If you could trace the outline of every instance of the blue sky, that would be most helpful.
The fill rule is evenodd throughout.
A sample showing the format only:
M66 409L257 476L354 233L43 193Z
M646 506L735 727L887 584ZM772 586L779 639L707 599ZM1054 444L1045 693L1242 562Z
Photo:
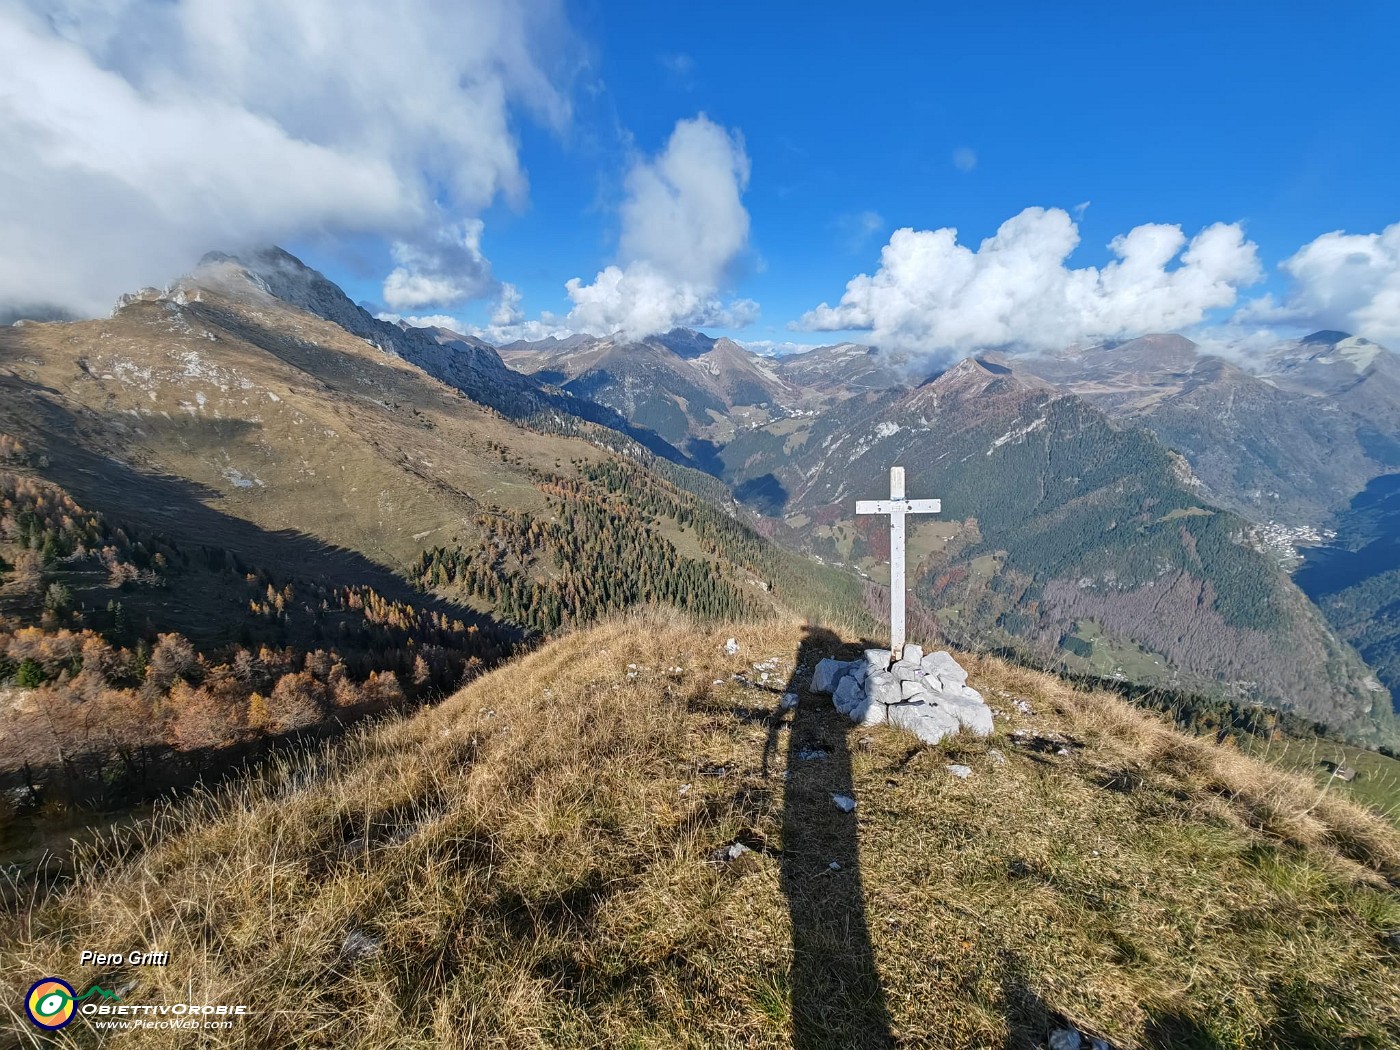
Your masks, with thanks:
M258 0L277 31L277 54L205 0L160 5L136 0L118 6L134 20L172 19L180 42L169 54L120 47L122 21L98 26L83 4L34 5L18 30L52 37L92 62L96 72L51 62L33 81L117 74L136 90L132 108L175 105L160 92L194 83L193 54L228 52L226 80L201 67L199 84L276 127L289 162L250 169L237 187L204 189L240 201L248 182L277 199L293 169L306 186L290 200L170 235L183 250L202 237L273 237L374 307L413 316L451 316L467 327L544 331L689 319L750 342L865 340L967 350L977 343L1057 340L1233 322L1231 332L1344 323L1393 340L1400 321L1400 228L1400 149L1396 143L1400 17L1389 3L1035 3L850 5L619 3L524 3L517 23L510 4L422 5L422 27L356 28L358 2L325 6L345 44L387 68L378 81L342 84L343 71L297 49L310 21ZM1184 265L1170 232L1153 225L1140 239L1135 263L1106 279L1110 241L1148 223L1180 227L1185 243L1216 223L1232 226L1200 246L1199 274L1166 279ZM1062 209L1066 216L1029 214L993 256L974 257L922 233L903 242L884 272L880 255L895 229L957 229L957 243L972 250L1027 208ZM330 151L322 204L305 150ZM692 161L705 171L689 189L672 181ZM30 169L52 179L56 159L39 155ZM255 87L253 74L285 88L282 95ZM848 294L847 282L863 272L876 278ZM504 286L512 286L510 318L499 309ZM472 92L456 92L452 78L475 78ZM29 220L0 212L0 228ZM398 295L384 283L399 268Z
M745 334L758 338L801 338L783 327L823 299L835 300L852 274L875 268L882 243L896 226L956 227L964 243L980 241L1025 206L1073 208L1086 200L1075 263L1102 265L1111 238L1147 221L1180 224L1190 234L1213 222L1243 221L1275 289L1281 288L1275 264L1327 231L1373 232L1400 220L1399 63L1400 22L1393 4L1091 4L885 5L884 15L829 4L824 16L808 4L712 5L650 3L597 6L577 19L595 49L607 100L592 117L601 125L613 116L644 150L658 149L676 120L703 111L720 124L742 130L754 173L744 201L752 217L751 253L736 289L762 304L762 320ZM537 308L564 309L563 280L601 269L615 243L615 216L594 204L611 193L625 159L615 151L588 158L531 136L525 152L534 185L531 213L502 221L499 245L488 235L488 255ZM952 157L960 147L973 150L977 167L959 171ZM861 237L863 213L879 216L879 225ZM680 75L665 68L678 55L689 68Z

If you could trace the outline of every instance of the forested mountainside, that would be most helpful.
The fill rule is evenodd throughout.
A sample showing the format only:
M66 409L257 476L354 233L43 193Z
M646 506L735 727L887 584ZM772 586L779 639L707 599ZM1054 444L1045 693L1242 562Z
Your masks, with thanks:
M885 519L853 519L852 501L883 495L889 463L906 464L910 495L941 497L945 520L914 521L911 545L918 597L955 636L986 643L998 637L1040 652L1062 651L1067 665L1125 678L1252 698L1377 739L1394 739L1389 693L1293 583L1252 524L1201 499L1186 464L1143 430L1118 428L1085 401L991 360L965 361L928 384L898 397L856 397L821 417L748 432L723 451L735 483L765 486L773 505L813 536L813 549L830 559L856 562L875 574L886 555Z
M313 575L290 575L249 562L257 555L223 546L220 536L174 538L110 519L41 479L42 471L18 441L3 435L0 474L0 677L8 711L0 735L0 775L92 800L120 792L157 791L201 771L211 754L266 738L421 702L455 688L514 649L517 633L397 586L386 595L368 577L339 585Z
M1338 535L1328 546L1308 551L1308 560L1296 576L1300 587L1318 604L1340 635L1352 643L1394 693L1400 690L1400 473L1377 477L1339 517Z
M1081 396L1116 419L1148 428L1166 445L1185 456L1210 499L1260 522L1276 521L1295 530L1322 531L1374 477L1400 468L1400 359L1375 343L1325 331L1284 345L1261 357L1232 361L1209 354L1182 336L1155 336L1017 360L1016 367Z
M1400 634L1397 582L1385 522L1392 520L1379 511L1400 466L1400 358L1379 344L1340 332L1324 330L1234 363L1211 355L1180 336L1154 336L1017 362L1021 366L1092 402L1122 422L1144 426L1188 461L1205 497L1255 520L1264 539L1290 569L1309 562L1298 581L1340 635L1355 645L1393 695L1400 696L1400 667L1395 640Z

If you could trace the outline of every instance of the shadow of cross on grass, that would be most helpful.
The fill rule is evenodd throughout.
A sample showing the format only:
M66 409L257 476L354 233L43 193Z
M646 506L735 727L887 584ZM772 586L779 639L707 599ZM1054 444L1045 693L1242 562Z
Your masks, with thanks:
M828 698L808 692L812 670L821 659L850 649L829 629L806 627L786 690L800 697L795 710L778 709L772 716L763 765L768 772L784 726L787 730L787 769L782 817L781 885L789 908L793 942L790 975L791 1013L794 1050L885 1048L895 1045L868 930L857 830L857 813L844 813L833 803L833 794L858 799L854 788L849 738L851 723L837 712Z

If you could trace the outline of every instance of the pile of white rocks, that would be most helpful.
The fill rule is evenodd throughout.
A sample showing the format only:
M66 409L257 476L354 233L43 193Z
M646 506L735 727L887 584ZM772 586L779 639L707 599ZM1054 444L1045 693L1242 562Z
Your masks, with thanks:
M919 645L905 644L901 659L893 662L890 650L867 649L862 659L852 661L822 660L814 671L810 691L832 695L836 708L860 725L873 726L887 722L898 729L909 731L926 743L935 743L963 729L982 738L992 734L992 713L979 693L966 685L967 674L945 650L925 655Z

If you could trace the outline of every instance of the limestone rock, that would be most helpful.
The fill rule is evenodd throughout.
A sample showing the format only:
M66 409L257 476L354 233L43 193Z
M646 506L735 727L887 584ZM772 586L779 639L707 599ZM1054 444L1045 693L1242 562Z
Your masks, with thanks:
M872 672L887 670L890 664L891 654L889 650L879 649L866 649L864 653L864 660Z
M1075 1029L1071 1027L1066 1029L1057 1029L1050 1034L1048 1042L1049 1050L1081 1050L1082 1044L1082 1035Z
M960 779L965 779L969 777L972 771L970 767L962 764L950 764L945 767L949 773Z
M834 693L839 681L852 667L851 663L828 658L820 661L814 671L810 687L812 692L828 694Z
M917 664L923 659L924 652L921 646L911 643L905 643L901 659L907 661Z
M967 672L945 651L938 651L931 654L924 656L920 663L921 668L929 675L938 676L945 686L952 684L960 686L965 685L967 678Z
M845 813L852 813L856 807L856 801L847 795L834 794L832 797L833 804L840 810Z
M890 666L890 672L898 681L913 681L923 677L920 673L921 668L918 663L905 660L901 660Z
M914 680L916 681L900 681L901 698L906 701L926 698L929 695L922 681Z
M864 699L863 693L860 686L851 677L842 677L837 685L833 698L836 708L844 714L849 714L852 708Z
M934 744L957 732L961 724L956 717L934 706L920 702L892 705L887 710L890 725L911 733L925 743Z
M732 863L751 851L750 847L741 842L737 841L731 844L719 847L710 853L709 859L710 863L718 866L728 863Z
M993 728L992 710L978 700L973 700L963 695L946 691L931 693L932 701L941 710L947 713L970 732L982 737L991 735Z
M950 686L945 686L945 691L949 692L976 703L985 704L985 700L982 694L978 691L964 684L956 687Z
M870 727L882 724L887 720L887 708L885 704L867 698L863 698L852 707L848 714L852 721L866 727Z
M902 699L900 685L888 671L880 671L867 676L865 687L866 694L872 701L882 704L898 704Z
M731 656L739 654L739 646L735 638L729 638L726 642L724 647L726 654Z

